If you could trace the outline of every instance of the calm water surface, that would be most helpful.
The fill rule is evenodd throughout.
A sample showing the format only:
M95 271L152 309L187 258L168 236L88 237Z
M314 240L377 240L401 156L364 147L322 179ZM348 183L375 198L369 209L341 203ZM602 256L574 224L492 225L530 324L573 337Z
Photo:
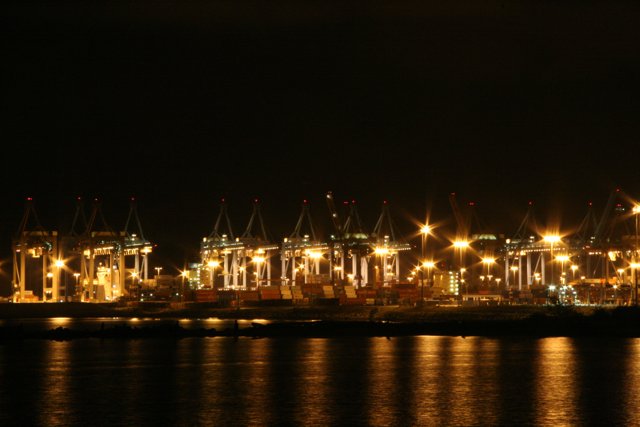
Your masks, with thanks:
M316 426L345 425L399 426L482 425L640 425L640 339L500 338L418 336L397 338L261 339L216 337L210 338L117 340L81 339L65 342L34 340L0 344L0 426L123 425L132 426L255 425L301 425Z

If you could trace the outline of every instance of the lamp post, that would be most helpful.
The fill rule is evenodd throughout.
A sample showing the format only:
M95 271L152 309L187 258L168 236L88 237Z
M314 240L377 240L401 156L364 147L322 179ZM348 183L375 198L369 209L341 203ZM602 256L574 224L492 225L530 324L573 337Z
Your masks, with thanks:
M578 266L574 264L575 265L571 265L570 268L572 271L572 275L573 281L575 281L575 277L576 271L577 271L579 267Z
M554 262L553 264L554 256L553 252L554 246L554 244L560 242L561 238L557 235L546 235L542 238L545 242L550 244L550 248L551 270L551 282L553 285L554 281Z
M138 279L140 274L136 271L132 271L134 272L131 272L132 285L133 293L133 297L137 300L139 300L140 296L140 287Z
M420 270L420 277L421 291L420 304L422 305L424 302L424 270L426 262L425 258L426 256L426 245L427 235L431 232L431 227L426 224L420 229L421 235L421 247Z
M185 281L188 276L188 272L189 271L185 270L181 272L181 290L180 294L181 298L181 301L184 301L185 285Z
M426 280L428 287L432 287L431 280L431 272L435 265L436 264L432 261L427 261L422 264L422 269L426 268L427 270L427 275Z
M466 269L464 265L464 250L468 248L469 246L469 242L465 240L457 240L453 242L454 251L459 251L459 264L458 266L461 272L461 274L466 271ZM468 285L465 286L466 292L468 295Z
M556 260L560 261L561 265L561 282L565 275L564 268L564 266L565 262L569 261L570 257L567 255L558 255L556 258ZM562 283L563 285L565 284L563 283Z
M72 274L75 278L75 288L73 293L74 295L78 293L79 289L79 281L80 273L76 272Z
M257 270L254 274L256 278L256 288L259 287L259 284L261 276L260 274L261 270L261 264L265 262L265 257L259 256L255 256L252 258L252 262L256 264L256 270Z
M215 272L216 268L220 265L219 261L214 260L210 260L207 264L207 265L209 269L209 280L211 288L214 289L215 287Z
M639 230L638 221L640 214L640 205L636 205L632 208L632 212L635 216L635 248L633 260L633 264L639 265L638 262L639 240ZM636 267L633 273L634 273L635 293L634 301L636 306L638 305L638 272Z
M460 268L460 280L461 284L464 284L465 288L465 295L468 295L468 286L467 282L464 277L464 273L466 272L466 268Z
M482 263L486 265L487 267L487 271L488 285L489 287L492 277L493 277L491 273L491 265L495 262L495 258L491 257L486 257L482 259Z
M51 271L46 274L47 280L47 285L44 290L43 295L43 301L46 302L49 300L49 296L53 295L52 294L52 290L46 290L48 289L52 289L53 285L53 279L54 275ZM51 286L48 285L51 284Z
M638 307L638 269L640 269L640 263L634 262L630 265L633 271L634 277L634 305Z
M513 284L511 287L511 288L515 288L516 278L516 272L518 272L519 268L516 266L512 266L511 265L510 270L513 274Z

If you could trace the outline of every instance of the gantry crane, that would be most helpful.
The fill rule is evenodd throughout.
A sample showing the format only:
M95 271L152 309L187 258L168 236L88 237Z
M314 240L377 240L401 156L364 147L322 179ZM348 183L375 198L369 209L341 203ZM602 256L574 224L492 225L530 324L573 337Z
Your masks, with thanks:
M299 273L303 274L304 282L308 283L310 277L321 277L321 259L326 256L330 256L330 249L327 243L319 240L316 235L315 228L311 216L309 203L307 199L303 200L300 214L294 230L289 236L283 240L281 251L281 277L285 282L290 280L294 284ZM332 271L332 266L329 262L329 271ZM296 260L300 260L300 265L296 264Z
M12 241L13 267L13 302L30 302L40 300L47 302L59 302L59 289L61 269L63 265L59 250L59 238L57 231L47 230L41 225L36 212L32 197L26 198L25 210L18 231Z

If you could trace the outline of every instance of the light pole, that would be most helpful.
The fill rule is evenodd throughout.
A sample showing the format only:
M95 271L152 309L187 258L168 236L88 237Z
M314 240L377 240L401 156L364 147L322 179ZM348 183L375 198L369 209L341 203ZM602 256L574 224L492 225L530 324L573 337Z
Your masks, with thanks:
M469 246L469 242L465 240L457 240L453 242L454 252L458 250L460 255L459 258L459 264L458 266L462 275L466 270L463 260L464 260L464 250L468 248ZM468 285L465 285L466 292L468 295Z
M510 269L513 274L513 284L511 287L511 288L515 288L516 280L516 272L518 272L519 268L516 266L511 266Z
M551 284L555 283L554 282L554 253L553 255L554 244L560 242L561 238L557 235L545 235L543 238L544 241L550 244L550 249L551 271Z
M491 257L486 257L482 259L482 263L486 265L487 266L487 270L488 286L490 286L490 283L493 276L492 277L491 270L491 265L495 262L495 258Z
M55 280L56 282L54 295L53 295L55 302L58 302L60 297L59 293L61 278L61 274L62 270L65 266L65 262L61 259L57 259L54 263L55 269L56 267ZM65 302L67 299L67 294L66 281L65 282ZM66 273L64 276L66 280L66 275Z
M467 282L464 277L464 273L466 272L466 268L460 268L460 280L461 284L464 284L465 288L465 295L468 295L468 286Z
M54 275L51 271L46 274L47 280L47 285L43 293L43 301L46 302L50 299L48 297L52 295L52 291L46 289L52 289L53 285L53 279ZM51 286L48 285L51 284Z
M575 281L575 277L576 271L577 271L579 267L578 266L574 264L575 265L571 265L570 268L572 271L572 276L574 283Z
M185 281L188 276L188 272L189 271L185 270L181 272L181 291L180 293L181 297L181 301L184 301L185 285Z
M207 264L207 265L209 269L209 280L211 288L214 289L215 287L215 272L216 268L220 265L219 261L214 260L210 260Z
M156 271L156 282L157 280L157 279L160 274L160 271L164 268L162 267L154 267L154 268Z
M427 261L422 264L422 268L426 268L427 270L427 275L426 280L428 287L432 287L431 280L431 272L435 265L436 264L432 261Z
M79 289L79 281L80 273L76 272L72 274L75 278L75 288L73 293L74 295L78 293ZM73 300L73 297L72 298Z
M634 253L633 262L636 266L640 265L638 263L639 239L639 234L638 219L640 215L640 205L635 205L632 209L632 211L635 216L635 249ZM638 273L637 266L634 270L635 295L634 299L636 307L638 304Z
M561 282L562 282L562 277L563 279L565 274L564 271L564 266L565 262L569 261L570 257L567 255L558 255L556 258L556 260L560 261L561 265ZM560 283L564 285L566 283L562 283Z
M638 269L640 269L640 263L634 262L630 265L633 271L634 277L634 305L638 307Z
M252 258L252 262L256 264L256 270L258 270L254 273L256 277L256 288L260 287L259 286L261 275L261 266L266 260L266 258L261 256L255 256Z
M139 274L137 271L133 271L132 273L131 271L132 287L132 291L133 289L132 296L136 299L134 300L139 300L140 296L139 282L138 281Z
M421 248L420 271L421 295L420 301L421 305L424 303L424 270L426 262L425 258L426 256L426 245L427 235L431 232L431 227L426 224L420 229L421 235Z

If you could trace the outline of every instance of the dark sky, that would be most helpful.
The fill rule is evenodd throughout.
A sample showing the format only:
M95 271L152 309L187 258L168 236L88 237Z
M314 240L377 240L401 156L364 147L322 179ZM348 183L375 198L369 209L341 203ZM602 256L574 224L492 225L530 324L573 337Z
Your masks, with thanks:
M159 244L158 262L176 262L193 255L201 237L211 232L219 197L227 195L236 229L244 228L253 196L261 197L267 226L276 238L292 232L301 198L310 198L315 217L328 218L324 195L330 189L340 198L358 198L363 218L372 227L383 199L392 200L398 222L408 227L407 217L424 217L426 199L433 203L436 220L449 216L447 193L457 191L461 201L476 200L483 219L498 231L509 234L516 227L529 199L535 199L541 213L560 208L568 220L582 217L587 199L602 205L612 187L619 186L632 195L640 195L638 165L640 126L640 3L607 1L267 1L28 1L2 1L0 22L2 62L1 114L3 143L0 247L5 258L22 213L24 196L34 196L43 225L59 228L73 213L75 196L101 197L107 218L116 229L124 223L129 195L136 195L147 235Z

